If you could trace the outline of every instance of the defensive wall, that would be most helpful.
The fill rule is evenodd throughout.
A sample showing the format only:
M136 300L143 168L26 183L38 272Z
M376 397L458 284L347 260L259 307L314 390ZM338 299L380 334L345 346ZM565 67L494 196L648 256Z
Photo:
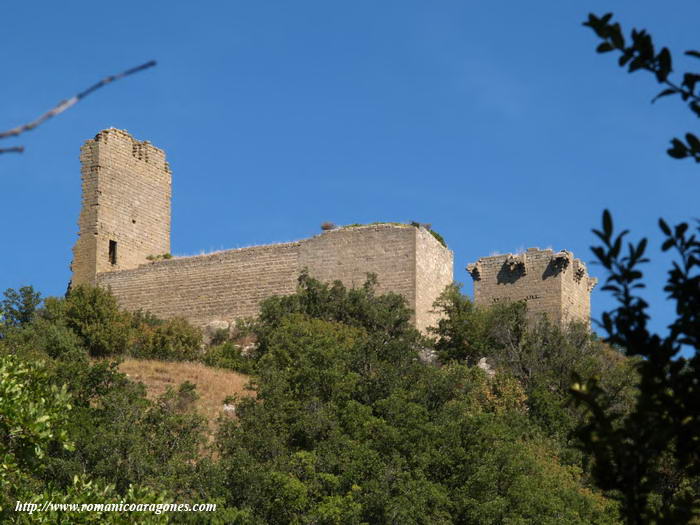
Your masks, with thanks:
M333 230L296 242L249 247L190 257L180 257L143 264L133 269L99 273L96 281L98 285L110 288L123 307L133 310L143 309L163 318L182 316L198 325L205 325L212 321L232 321L257 314L261 300L271 296L291 294L295 291L299 274L304 269L308 269L310 275L325 282L339 280L349 287L360 287L366 280L368 272L378 276L378 294L391 291L403 295L415 313L415 324L421 330L433 324L432 302L452 279L452 253L446 249L426 230L407 225L373 225Z

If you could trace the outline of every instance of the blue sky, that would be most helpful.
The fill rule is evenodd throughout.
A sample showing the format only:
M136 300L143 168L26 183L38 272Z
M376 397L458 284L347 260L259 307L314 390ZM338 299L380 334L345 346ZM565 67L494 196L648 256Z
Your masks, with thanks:
M699 65L682 56L681 51L700 48L696 22L700 14L698 2L684 0L665 10L655 2L537 2L315 1L205 2L123 1L110 3L45 1L7 4L0 22L0 48L5 80L0 85L0 130L22 124L103 77L154 58L159 66L104 88L44 126L2 146L25 144L25 154L0 156L0 199L3 233L0 256L0 290L30 284L46 295L62 294L66 287L80 204L79 148L82 142L107 126L121 128L164 149L173 169L173 254L183 254L298 239L318 234L321 222L419 221L432 223L455 252L455 276L471 294L471 279L463 268L478 257L535 246L568 249L588 263L602 209L611 207L617 224L651 239L653 263L646 267L655 328L663 329L674 312L661 291L669 260L659 252L658 216L676 222L699 216L700 170L692 161L674 161L663 153L671 137L697 129L697 122L678 100L649 101L659 88L647 74L628 75L617 67L613 55L596 55L594 33L580 25L589 12L613 11L626 29L648 27L657 42L674 50L678 70ZM595 316L613 304L605 292L592 295ZM603 277L600 267L588 267L593 275Z

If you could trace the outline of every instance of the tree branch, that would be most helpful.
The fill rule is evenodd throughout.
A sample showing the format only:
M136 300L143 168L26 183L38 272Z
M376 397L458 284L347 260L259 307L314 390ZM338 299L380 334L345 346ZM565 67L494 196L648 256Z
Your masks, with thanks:
M0 154L5 153L20 153L24 152L24 146L13 146L15 147L1 148L0 149Z
M51 118L62 113L90 94L102 87L115 81L157 65L153 60L125 71L116 75L109 76L105 78L69 99L61 101L58 105L30 122L0 133L0 139L15 137L27 131L34 129ZM0 148L0 153L16 152L20 153L24 151L24 146L17 146L8 148Z

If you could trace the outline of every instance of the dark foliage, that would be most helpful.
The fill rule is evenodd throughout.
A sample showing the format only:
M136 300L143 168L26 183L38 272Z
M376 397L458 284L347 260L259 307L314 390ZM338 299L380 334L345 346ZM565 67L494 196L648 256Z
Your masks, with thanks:
M621 67L627 67L630 73L640 70L653 74L658 83L663 85L664 89L653 98L652 102L666 96L678 96L699 119L700 117L700 72L684 72L680 83L672 78L673 68L672 55L668 48L663 47L657 52L651 35L645 30L632 29L629 42L625 38L619 22L611 23L612 13L608 13L601 17L591 14L584 25L590 27L603 42L596 48L599 53L615 51L621 53L618 62ZM674 137L667 152L673 159L692 158L700 163L700 140L694 133L685 133L685 141ZM693 58L700 59L700 51L688 50L684 54Z
M672 228L661 218L658 223L666 238L661 250L677 252L664 289L675 306L676 316L665 336L648 330L648 303L636 293L644 286L641 265L645 264L646 239L633 243L625 243L626 230L616 234L611 214L606 210L603 215L602 228L594 231L603 244L592 249L601 265L609 272L604 288L616 298L619 307L603 314L600 324L607 334L607 340L638 359L636 365L640 378L639 394L633 409L628 414L617 414L606 411L605 389L596 379L574 383L572 393L577 401L588 408L592 417L580 430L581 439L594 460L596 480L600 486L613 492L621 502L627 523L681 523L700 518L700 376L698 350L700 327L700 244L698 237L700 226L681 223ZM584 25L591 27L603 41L596 50L602 53L615 50L621 53L619 65L628 67L629 72L640 70L650 72L665 88L653 99L678 95L696 117L700 117L699 73L685 72L681 83L672 79L672 53L665 47L656 52L652 37L645 30L631 30L631 41L627 44L619 23L611 23L612 13L601 17L591 14ZM689 157L700 162L700 140L693 133L686 133L685 142L675 137L667 154L678 159ZM685 54L692 58L700 58L700 52L689 50Z
M589 424L581 428L580 433L587 450L594 455L596 479L603 489L618 491L628 522L633 523L661 522L666 523L686 522L698 514L698 476L700 472L700 449L698 441L700 434L700 362L698 357L700 321L700 243L697 236L689 233L687 224L680 224L672 230L662 219L659 226L667 237L662 247L664 251L675 249L679 259L673 262L665 290L676 306L677 317L669 327L669 335L663 336L648 331L648 304L634 292L643 287L641 265L648 260L644 257L647 241L623 244L627 231L615 234L611 215L605 211L601 230L594 231L604 244L592 249L609 274L603 289L612 293L620 305L612 311L604 313L601 322L610 342L624 349L628 355L641 357L636 363L640 379L639 394L633 410L624 416L605 411L604 390L596 380L577 383L572 390L576 399L590 408L593 417ZM674 469L683 473L673 494L659 501L649 495L668 482L668 469ZM680 352L685 348L691 357L684 357Z

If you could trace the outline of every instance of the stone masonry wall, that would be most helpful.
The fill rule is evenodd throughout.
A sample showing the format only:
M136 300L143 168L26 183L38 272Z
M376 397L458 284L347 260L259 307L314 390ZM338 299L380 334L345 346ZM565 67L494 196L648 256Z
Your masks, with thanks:
M96 273L134 268L146 262L149 255L161 255L170 252L171 174L163 152L149 143L136 140L123 130L108 129L97 134L94 139L88 140L81 149L81 169L83 188L83 199L79 221L79 238L73 249L73 284L89 283L94 285Z
M369 272L378 274L378 294L390 291L402 294L416 313L416 325L423 330L434 317L424 306L433 302L437 296L452 280L452 253L441 245L425 230L405 225L378 224L369 226L336 229L299 242L252 247L193 257L182 257L145 264L135 269L99 273L97 281L100 286L109 287L122 306L131 310L143 309L164 318L181 316L200 326L215 320L232 321L257 314L260 302L268 296L294 293L300 271L306 267L312 276L325 282L340 280L348 287L362 286ZM445 262L449 263L447 268L434 268Z
M589 323L590 317L590 293L597 283L597 279L589 277L585 265L578 259L574 259L572 254L566 268L561 274L562 286L562 318L565 322L573 320L584 320Z
M299 243L288 243L239 249L198 256L177 258L149 263L135 269L98 274L98 285L111 289L121 306L129 310L146 310L161 318L184 317L194 324L202 326L213 320L231 321L257 313L259 303L265 298L273 295L293 293L296 288L299 252Z
M590 317L590 292L597 281L588 276L584 263L577 259L568 251L562 251L555 254L552 250L540 250L536 248L530 248L525 253L500 255L482 258L467 267L474 280L474 300L477 305L489 306L502 301L526 301L528 309L528 316L532 321L544 315L554 322L560 324L575 320L588 322Z
M416 325L421 331L437 323L439 316L433 309L433 304L446 287L453 282L453 252L442 246L428 230L421 228L416 230L416 303L415 307L416 315Z
M368 273L375 273L378 278L377 292L381 294L391 291L403 295L411 308L415 308L415 240L416 230L413 226L384 224L360 227L343 228L332 230L303 241L301 246L299 268L307 268L312 276L324 282L341 281L348 287L360 287L365 283Z

